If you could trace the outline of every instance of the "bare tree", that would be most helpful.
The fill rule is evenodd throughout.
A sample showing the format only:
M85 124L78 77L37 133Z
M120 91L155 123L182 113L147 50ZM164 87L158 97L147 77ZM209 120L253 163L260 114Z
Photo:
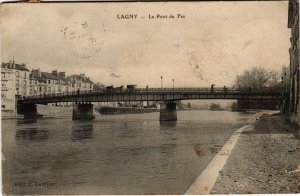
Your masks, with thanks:
M260 67L254 67L253 69L247 70L241 75L237 76L235 83L235 86L242 90L261 90L265 88L275 88L280 86L280 76L278 72L271 70L269 71L264 68Z

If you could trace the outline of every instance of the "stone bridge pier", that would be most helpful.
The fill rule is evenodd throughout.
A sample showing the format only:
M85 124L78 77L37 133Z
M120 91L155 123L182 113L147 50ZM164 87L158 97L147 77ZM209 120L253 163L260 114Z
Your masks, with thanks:
M89 103L75 103L73 106L73 110L72 119L75 120L90 120L95 118L95 116L93 114L93 104Z
M24 118L40 118L44 116L40 114L38 114L37 109L37 105L35 104L30 104L26 103L28 104L17 104L17 114L24 115Z
M159 120L162 121L177 121L177 117L176 104L174 101L162 101L160 104L160 116Z

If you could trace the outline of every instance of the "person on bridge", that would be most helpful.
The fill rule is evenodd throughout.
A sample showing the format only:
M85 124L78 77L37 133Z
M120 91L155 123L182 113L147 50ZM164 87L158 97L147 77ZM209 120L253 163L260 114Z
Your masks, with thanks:
M214 92L214 88L215 84L212 84L211 86L210 93L213 94Z
M225 86L223 87L224 91L224 94L228 93L227 92L227 87Z

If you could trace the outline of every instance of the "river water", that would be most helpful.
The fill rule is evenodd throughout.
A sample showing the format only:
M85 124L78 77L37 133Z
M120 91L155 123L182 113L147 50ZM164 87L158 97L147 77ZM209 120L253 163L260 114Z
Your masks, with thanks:
M215 111L192 110L188 111L178 111L178 122L159 123L159 113L138 114L105 116L98 116L92 121L72 121L71 116L55 117L48 117L32 121L16 119L2 120L2 136L3 166L3 184L4 192L8 194L183 194L226 142L236 129L244 125L251 114L225 111Z

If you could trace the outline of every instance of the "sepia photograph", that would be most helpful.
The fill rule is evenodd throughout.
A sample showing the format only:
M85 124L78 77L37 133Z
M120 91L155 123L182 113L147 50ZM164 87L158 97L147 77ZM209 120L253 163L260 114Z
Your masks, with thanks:
M35 1L19 2L4 2L0 3L1 83L1 101L2 195L185 195L234 194L297 194L300 190L300 131L299 10L299 0L280 1L152 1L46 2Z

